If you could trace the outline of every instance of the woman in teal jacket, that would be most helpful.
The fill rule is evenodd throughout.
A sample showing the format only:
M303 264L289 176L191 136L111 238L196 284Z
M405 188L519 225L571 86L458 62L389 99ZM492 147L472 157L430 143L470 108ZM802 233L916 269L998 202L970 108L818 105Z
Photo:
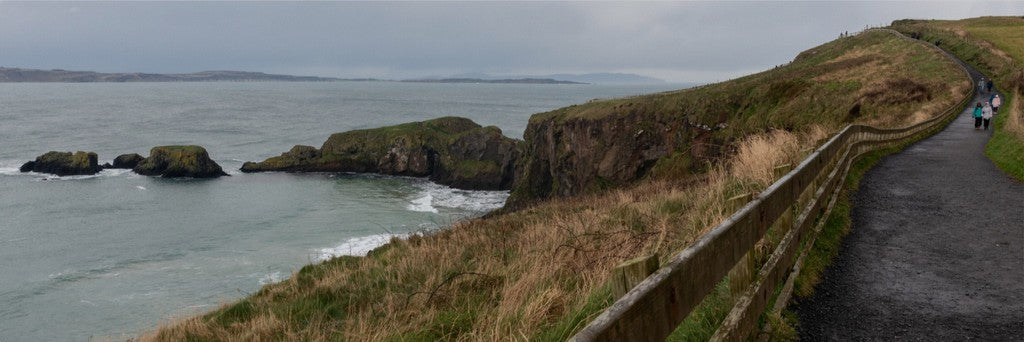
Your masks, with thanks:
M975 120L975 124L974 125L976 130L979 130L982 124L983 108L982 104L981 102L977 102L977 104L973 112L973 116Z

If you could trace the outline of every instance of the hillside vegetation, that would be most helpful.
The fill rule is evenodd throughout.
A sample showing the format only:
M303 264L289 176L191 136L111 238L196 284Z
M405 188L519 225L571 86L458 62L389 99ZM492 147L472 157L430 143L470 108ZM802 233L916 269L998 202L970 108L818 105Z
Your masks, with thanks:
M451 228L392 242L362 257L340 257L305 267L283 282L269 285L243 299L206 314L177 321L143 337L147 340L290 340L411 341L456 340L564 340L613 302L607 284L610 269L624 260L652 253L668 256L684 248L734 209L725 199L762 190L776 178L775 166L797 162L838 128L850 121L902 126L935 115L960 99L970 86L958 67L933 50L888 32L871 32L831 42L802 53L794 62L766 72L699 88L621 99L595 101L533 116L526 142L531 183L521 183L516 193L524 208L454 224ZM706 340L700 327L717 325L724 313L712 308L697 313L686 324L697 328L674 336L682 340Z
M1002 109L994 122L995 131L986 149L986 154L998 167L1019 180L1024 181L1024 112L1020 101L1024 101L1024 85L1024 17L983 17L960 20L902 20L893 22L891 27L906 34L919 34L922 39L934 43L972 65L994 80L998 89L1007 96Z
M932 50L919 48L907 49L907 42L884 32L871 32L860 36L841 39L803 52L790 64L760 73L713 85L643 96L591 102L533 115L524 135L526 143L510 204L518 207L540 198L575 195L622 185L646 178L678 178L706 171L706 166L734 152L734 141L751 134L776 129L796 131L815 125L831 128L854 121L878 125L906 124L923 120L936 110L951 104L951 94L963 91L961 75L948 72L950 62L935 57Z

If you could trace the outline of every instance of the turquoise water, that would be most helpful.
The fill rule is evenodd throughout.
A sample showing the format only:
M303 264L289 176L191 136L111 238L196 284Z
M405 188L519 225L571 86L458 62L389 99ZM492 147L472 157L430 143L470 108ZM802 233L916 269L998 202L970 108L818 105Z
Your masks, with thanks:
M520 137L531 114L589 100L680 88L672 85L646 86L450 84L413 84L388 82L262 83L0 84L0 298L0 341L76 340L130 336L174 318L202 312L257 290L262 284L279 281L306 264L341 254L360 255L393 237L421 230L440 229L457 220L480 215L503 205L507 191L461 191L414 178L343 174L242 174L236 171L244 161L259 160L281 153L296 144L319 146L331 133L452 115L468 117L483 125L496 125L511 137ZM149 147L172 144L200 144L233 176L210 180L172 180L140 176L121 170L108 170L94 176L53 177L41 174L16 172L20 164L50 150L98 152L101 163L123 153L148 154Z

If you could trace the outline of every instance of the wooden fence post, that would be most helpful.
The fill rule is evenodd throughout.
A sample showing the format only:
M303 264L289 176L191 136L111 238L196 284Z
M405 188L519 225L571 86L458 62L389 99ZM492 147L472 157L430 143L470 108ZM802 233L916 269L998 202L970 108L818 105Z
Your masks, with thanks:
M730 283L730 291L733 296L737 296L743 293L753 280L755 267L751 252L749 250L737 263L730 271L727 276ZM754 198L755 193L748 193L735 196L726 200L727 204L727 211L734 212L741 208Z
M612 293L615 299L621 298L630 290L658 269L660 265L657 253L636 258L624 262L612 270Z

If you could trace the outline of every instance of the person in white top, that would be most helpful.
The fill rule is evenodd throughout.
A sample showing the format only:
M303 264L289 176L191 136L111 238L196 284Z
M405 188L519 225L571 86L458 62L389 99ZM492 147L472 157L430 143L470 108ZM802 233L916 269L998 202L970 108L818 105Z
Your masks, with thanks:
M986 102L982 110L982 116L984 129L987 130L989 127L991 119L993 116L993 107L987 102Z
M1001 99L997 93L992 100L991 104L992 108L993 114L998 113L998 110L1001 105Z

